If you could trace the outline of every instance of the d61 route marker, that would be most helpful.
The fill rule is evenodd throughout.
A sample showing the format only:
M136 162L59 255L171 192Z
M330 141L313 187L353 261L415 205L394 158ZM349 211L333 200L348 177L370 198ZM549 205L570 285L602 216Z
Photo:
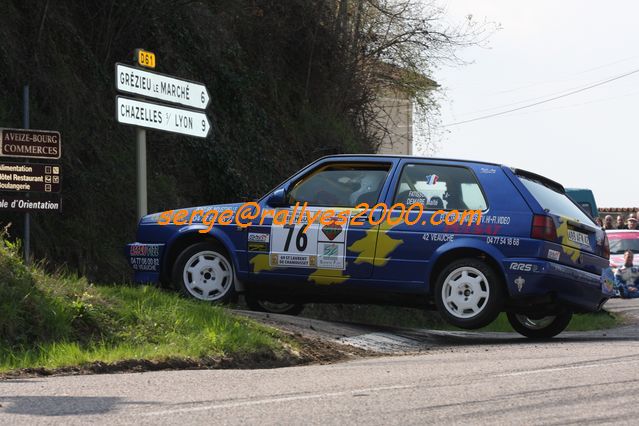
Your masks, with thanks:
M203 84L158 73L134 67L119 63L116 63L116 87L117 91L138 95L158 100L165 101L198 109L205 109L211 100L207 89Z
M141 101L121 96L116 96L116 118L119 123L182 134L196 137L205 138L208 134L211 127L207 117L204 113L196 111L167 106L151 102Z
M149 68L155 68L156 64L155 53L141 49L136 49L137 63L141 66Z

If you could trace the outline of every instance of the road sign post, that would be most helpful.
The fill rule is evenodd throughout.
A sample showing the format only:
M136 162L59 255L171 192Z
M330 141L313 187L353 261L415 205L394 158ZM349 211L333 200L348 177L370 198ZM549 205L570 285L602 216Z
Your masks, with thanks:
M27 210L24 217L24 236L23 240L24 248L24 256L25 264L28 265L30 264L30 214ZM23 88L23 128L28 129L30 124L29 121L29 86L25 85Z
M137 214L139 219L146 215L148 211L147 204L147 180L146 157L146 129L139 127L136 130L136 140L137 182Z

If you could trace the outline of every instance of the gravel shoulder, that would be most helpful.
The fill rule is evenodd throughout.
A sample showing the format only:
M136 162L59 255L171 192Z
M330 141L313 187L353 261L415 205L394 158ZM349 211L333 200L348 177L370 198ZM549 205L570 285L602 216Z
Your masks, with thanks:
M353 347L364 351L362 355L373 355L377 354L390 355L417 354L422 352L461 346L483 344L524 343L529 340L513 332L496 332L446 331L423 329L388 327L349 323L331 322L307 318L238 310L237 314L246 316L293 335L339 345L338 347ZM552 341L583 341L639 339L639 299L610 299L604 307L607 311L624 316L624 325L613 329L573 332L564 332Z

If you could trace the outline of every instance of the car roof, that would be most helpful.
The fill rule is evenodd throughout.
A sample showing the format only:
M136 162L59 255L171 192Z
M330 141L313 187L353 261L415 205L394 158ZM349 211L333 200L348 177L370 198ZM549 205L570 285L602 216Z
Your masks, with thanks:
M473 160L456 159L450 158L431 157L408 155L369 154L336 154L332 155L327 155L317 160L324 160L322 159L337 158L362 159L373 159L377 160L390 159L411 159L430 160L445 161L472 164L480 164L498 167L509 167L515 174L543 182L545 184L560 189L563 193L564 189L560 183L541 175L521 169L510 167L497 163Z
M423 159L430 160L447 161L465 163L469 163L490 165L500 167L504 166L498 163L473 160L457 159L449 158L431 157L408 155L402 155L398 154L394 155L384 154L337 154L333 155L326 155L320 159L329 158L358 158L381 159L403 158L414 159Z

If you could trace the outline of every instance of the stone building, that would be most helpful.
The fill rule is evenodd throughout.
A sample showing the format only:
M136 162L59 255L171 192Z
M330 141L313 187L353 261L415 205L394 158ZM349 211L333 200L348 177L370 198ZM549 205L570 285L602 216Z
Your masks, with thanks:
M411 94L414 87L430 87L434 89L438 86L436 82L422 75L407 71L388 64L384 63L377 66L379 83L378 94L374 106L378 128L376 132L379 136L380 142L377 153L382 154L390 154L413 155L413 126L414 100Z

